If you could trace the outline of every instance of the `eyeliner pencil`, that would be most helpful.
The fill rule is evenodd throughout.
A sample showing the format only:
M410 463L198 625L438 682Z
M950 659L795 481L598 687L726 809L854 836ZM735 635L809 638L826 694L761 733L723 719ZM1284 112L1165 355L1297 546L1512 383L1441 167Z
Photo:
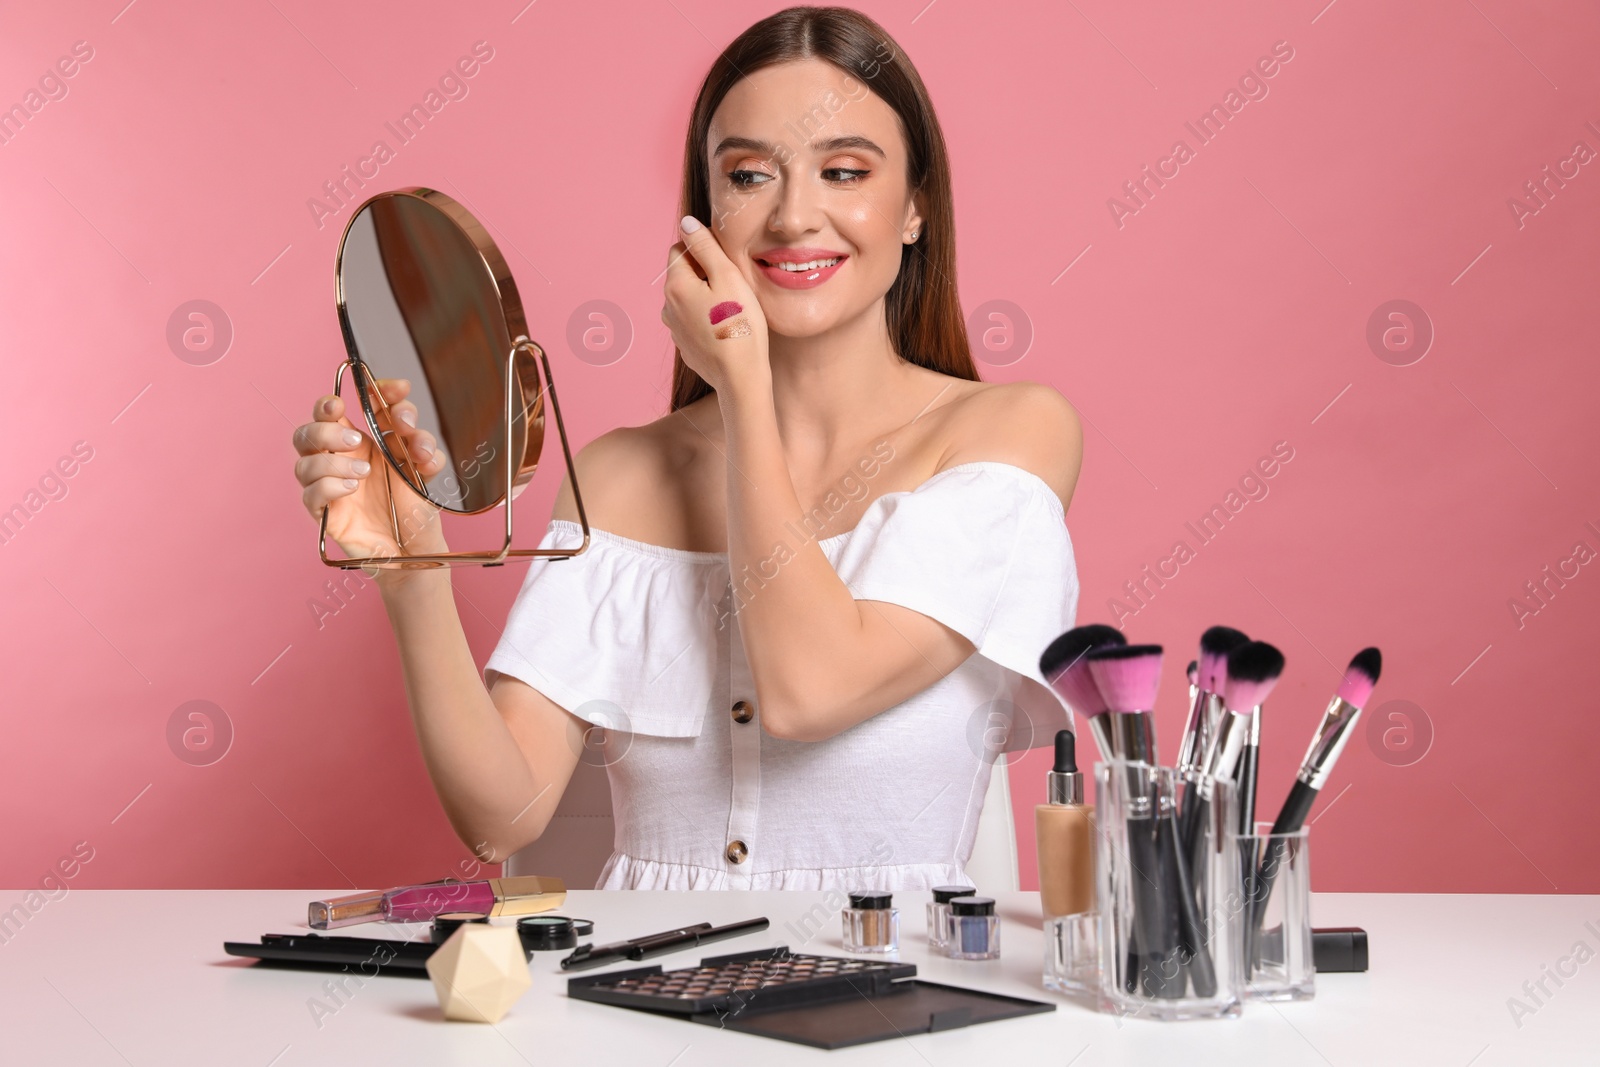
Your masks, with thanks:
M770 924L765 916L717 927L703 923L628 940L597 946L590 944L579 945L571 954L560 961L562 970L584 969L622 961L636 961L679 950L767 929Z

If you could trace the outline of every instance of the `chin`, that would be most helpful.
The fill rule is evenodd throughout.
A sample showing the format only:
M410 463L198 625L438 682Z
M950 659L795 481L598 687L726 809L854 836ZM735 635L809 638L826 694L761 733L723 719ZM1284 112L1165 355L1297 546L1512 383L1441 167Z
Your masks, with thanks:
M763 311L766 318L769 334L796 339L823 335L839 324L840 316L832 309L817 309L815 314L774 312L764 306Z

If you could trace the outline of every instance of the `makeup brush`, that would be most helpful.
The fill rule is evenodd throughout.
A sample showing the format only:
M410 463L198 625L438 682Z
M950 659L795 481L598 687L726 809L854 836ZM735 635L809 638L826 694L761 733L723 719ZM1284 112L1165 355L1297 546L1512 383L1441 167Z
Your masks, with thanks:
M1281 676L1285 661L1281 652L1269 643L1246 640L1241 632L1216 626L1202 638L1202 673L1208 658L1214 697L1209 708L1221 708L1220 716L1207 719L1208 745L1192 789L1186 797L1183 852L1192 873L1207 870L1207 829L1216 782L1223 779L1238 784L1241 766L1248 755L1251 765L1245 772L1250 798L1241 797L1240 805L1254 809L1254 762L1256 754L1250 739L1259 739L1260 708ZM1250 868L1240 860L1240 885L1248 884ZM1236 832L1237 821L1219 832Z
M1369 647L1357 653L1351 661L1314 735L1289 794L1272 828L1273 835L1295 833L1303 827L1319 793L1325 784L1381 674L1382 660L1380 649ZM1254 947L1274 880L1287 846L1278 838L1263 861L1247 894L1253 905L1251 942ZM1253 946L1251 956L1253 961L1257 952Z
M1202 780L1233 779L1243 751L1247 745L1254 715L1278 682L1286 660L1277 648L1265 642L1251 641L1236 647L1227 655L1225 679L1221 693L1224 712L1219 719L1202 763ZM1202 790L1202 797L1209 800L1209 793Z
M1248 725L1233 773L1237 799L1235 833L1254 835L1259 759L1259 742L1264 703L1282 670L1284 657L1269 645L1270 653L1241 645L1230 654L1224 703L1231 709L1242 711L1245 706L1249 705ZM1255 871L1255 856L1242 853L1238 858L1240 869L1240 884L1246 891L1246 900L1253 900L1251 893ZM1241 662L1236 667L1234 658L1237 654Z
M1201 724L1204 720L1204 702L1199 685L1199 667L1198 660L1191 660L1186 667L1185 672L1188 683L1189 716L1181 737L1177 767L1183 772L1186 779L1197 762L1196 755L1193 749L1201 729Z
M1200 657L1192 664L1190 713L1180 744L1177 766L1189 776L1197 772L1222 709L1220 697L1226 677L1226 657L1232 649L1248 642L1248 637L1241 631L1223 626L1212 626L1203 633L1200 640Z
M1190 712L1181 740L1177 764L1186 785L1180 806L1179 828L1185 842L1194 836L1195 805L1193 801L1195 780L1199 777L1206 752L1224 710L1222 694L1226 681L1226 656L1232 649L1248 642L1248 638L1242 631L1221 625L1210 627L1200 635L1200 656L1195 662L1195 676L1191 679Z
M1282 652L1266 642L1248 641L1235 647L1226 655L1221 693L1224 712L1217 722L1185 810L1184 853L1194 871L1201 868L1205 852L1205 828L1211 817L1211 807L1216 781L1232 781L1256 718L1258 708L1277 683L1285 663Z
M1259 705L1249 717L1249 727L1233 777L1238 798L1237 821L1238 833L1252 834L1255 825L1261 722L1263 717Z
M1138 973L1145 995L1174 999L1182 996L1184 978L1178 956L1178 932L1165 920L1176 912L1170 884L1155 843L1156 809L1148 777L1134 768L1126 774L1127 835L1133 910L1133 924L1123 987L1133 993ZM1123 645L1103 646L1085 653L1084 663L1102 701L1102 711L1089 718L1104 759L1140 761L1155 766L1154 731L1139 721L1140 712L1152 708L1159 680L1161 647Z
M1143 988L1146 995L1164 999L1182 998L1187 980L1193 978L1197 996L1212 997L1217 989L1213 964L1199 929L1187 864L1180 853L1174 798L1150 787L1146 772L1129 771L1128 859L1135 875L1133 886L1143 974ZM1101 647L1085 655L1092 676L1108 707L1103 716L1116 759L1158 766L1153 708L1159 685L1163 648L1157 645Z
M1056 693L1079 715L1089 722L1103 760L1112 760L1110 736L1102 736L1101 730L1107 724L1104 715L1107 706L1091 674L1085 656L1096 648L1126 646L1126 637L1115 628L1101 624L1090 624L1067 631L1059 636L1045 649L1040 659L1040 671Z
M1208 628L1200 638L1199 679L1200 687L1210 692L1219 694L1223 693L1227 675L1227 658L1233 649L1248 642L1248 636L1240 630L1218 625Z
M1253 831L1261 715L1260 709L1281 675L1285 661L1280 651L1265 642L1250 642L1230 652L1224 704L1230 712L1249 715L1248 729L1241 741L1241 748L1232 776L1239 786L1239 821L1243 834Z
M1109 732L1113 759L1158 764L1154 727L1153 706L1158 689L1163 650L1160 645L1115 645L1092 649L1083 656L1095 685L1105 702L1105 714L1110 720Z

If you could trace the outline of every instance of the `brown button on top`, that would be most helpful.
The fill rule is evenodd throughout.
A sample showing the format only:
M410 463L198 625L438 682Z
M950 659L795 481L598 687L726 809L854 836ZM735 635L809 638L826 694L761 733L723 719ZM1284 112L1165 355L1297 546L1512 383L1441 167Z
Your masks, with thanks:
M726 857L732 864L740 864L748 857L748 850L744 842L736 839L729 844L725 852Z
M731 710L734 721L741 724L749 723L754 718L755 712L754 704L742 699L734 703Z

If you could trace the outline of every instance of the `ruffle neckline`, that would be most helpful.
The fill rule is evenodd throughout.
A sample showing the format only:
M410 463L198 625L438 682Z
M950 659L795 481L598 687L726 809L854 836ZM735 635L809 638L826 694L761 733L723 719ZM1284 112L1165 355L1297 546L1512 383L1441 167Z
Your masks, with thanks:
M871 513L887 500L924 490L949 475L960 472L984 469L1000 470L1031 483L1039 489L1058 517L1065 521L1065 510L1053 488L1038 475L1020 466L1002 461L985 460L960 463L939 471L912 488L882 494L870 503L855 527L839 534L817 539L816 543L824 547L847 540L871 521ZM618 547L656 558L698 564L726 564L729 554L725 551L718 552L690 550L640 541L591 525L588 529L592 539L602 540ZM579 522L566 519L550 519L550 527L581 533L583 528Z

